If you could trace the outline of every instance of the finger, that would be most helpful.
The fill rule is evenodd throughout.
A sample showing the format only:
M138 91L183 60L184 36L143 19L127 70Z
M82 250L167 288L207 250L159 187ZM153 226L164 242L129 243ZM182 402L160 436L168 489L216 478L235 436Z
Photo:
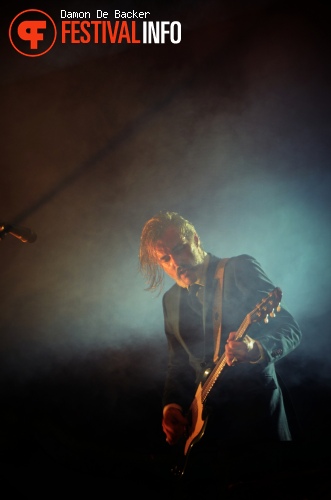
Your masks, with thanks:
M229 366L233 366L232 365L233 354L229 354L227 355L226 356L226 361Z
M228 337L227 342L234 340L236 336L236 332L230 332Z

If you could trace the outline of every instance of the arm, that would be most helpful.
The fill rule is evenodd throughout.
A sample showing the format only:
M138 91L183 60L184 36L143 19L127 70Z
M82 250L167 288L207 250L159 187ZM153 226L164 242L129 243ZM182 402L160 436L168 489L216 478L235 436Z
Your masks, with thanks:
M301 331L293 317L282 304L280 313L266 324L262 322L253 324L250 329L249 334L244 342L233 342L234 333L230 332L225 349L227 362L230 366L234 357L240 362L259 363L266 365L282 358L298 346L301 340ZM231 263L227 271L225 289L234 308L238 309L241 319L256 306L275 286L266 275L257 261L249 256L244 255L231 259ZM233 307L231 311L233 317Z
M195 387L194 380L193 371L189 363L189 356L175 335L175 320L170 321L171 316L166 305L166 299L164 296L163 300L164 322L168 348L168 366L163 397L163 408L162 429L166 436L166 441L171 445L175 445L184 434L188 424L188 420L185 415L187 409L192 401Z
M178 328L178 319L177 315L173 313L172 301L166 299L169 298L166 293L163 299L164 325L167 342L168 352L168 364L163 396L163 406L171 404L175 404L180 407L186 412L193 398L196 386L194 370L190 364L189 354L180 343L176 334L176 328Z

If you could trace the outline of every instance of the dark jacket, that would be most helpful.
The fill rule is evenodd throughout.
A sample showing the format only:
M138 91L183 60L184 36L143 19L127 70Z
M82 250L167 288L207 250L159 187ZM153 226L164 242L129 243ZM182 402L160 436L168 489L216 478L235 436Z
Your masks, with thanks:
M290 440L291 436L285 411L283 399L275 369L275 362L287 355L301 342L301 332L299 326L289 312L282 306L281 311L266 324L262 322L253 323L247 332L250 337L259 341L265 352L265 360L261 363L240 363L232 367L226 366L206 400L206 411L211 414L212 427L221 440ZM169 352L169 362L164 391L163 404L175 403L180 404L187 412L193 399L199 379L206 366L211 366L214 347L213 332L212 304L217 281L214 277L216 267L220 259L210 255L205 294L205 321L187 305L187 290L175 284L164 294L163 301L165 328ZM256 260L247 254L229 258L224 273L221 353L223 353L226 340L231 331L237 331L243 320L267 294L276 287L266 275Z

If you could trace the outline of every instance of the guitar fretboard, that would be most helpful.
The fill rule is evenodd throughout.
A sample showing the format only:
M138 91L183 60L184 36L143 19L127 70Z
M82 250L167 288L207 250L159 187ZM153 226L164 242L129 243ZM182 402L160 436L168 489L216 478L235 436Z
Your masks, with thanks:
M226 366L227 365L225 357L225 353L223 353L219 360L205 382L202 389L202 402L204 403L208 395L215 383L218 378ZM236 341L242 339L246 333L251 323L249 315L247 315L237 331L235 339Z

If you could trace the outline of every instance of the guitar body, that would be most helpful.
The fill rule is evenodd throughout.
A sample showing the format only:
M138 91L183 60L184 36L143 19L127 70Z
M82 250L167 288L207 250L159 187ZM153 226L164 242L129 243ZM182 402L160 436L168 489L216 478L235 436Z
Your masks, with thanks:
M192 447L200 440L204 433L206 427L207 421L207 416L204 420L203 415L203 410L204 408L202 400L202 383L200 383L198 387L193 401L190 407L190 415L191 425L189 430L187 436L184 448L184 455L187 455Z
M185 471L188 460L188 457L193 446L203 437L206 427L208 419L208 415L204 416L204 406L202 400L202 390L203 384L200 383L197 389L189 410L188 417L191 423L188 429L184 440L177 445L178 450L177 451L177 464L172 470L173 475L179 478L183 476Z

